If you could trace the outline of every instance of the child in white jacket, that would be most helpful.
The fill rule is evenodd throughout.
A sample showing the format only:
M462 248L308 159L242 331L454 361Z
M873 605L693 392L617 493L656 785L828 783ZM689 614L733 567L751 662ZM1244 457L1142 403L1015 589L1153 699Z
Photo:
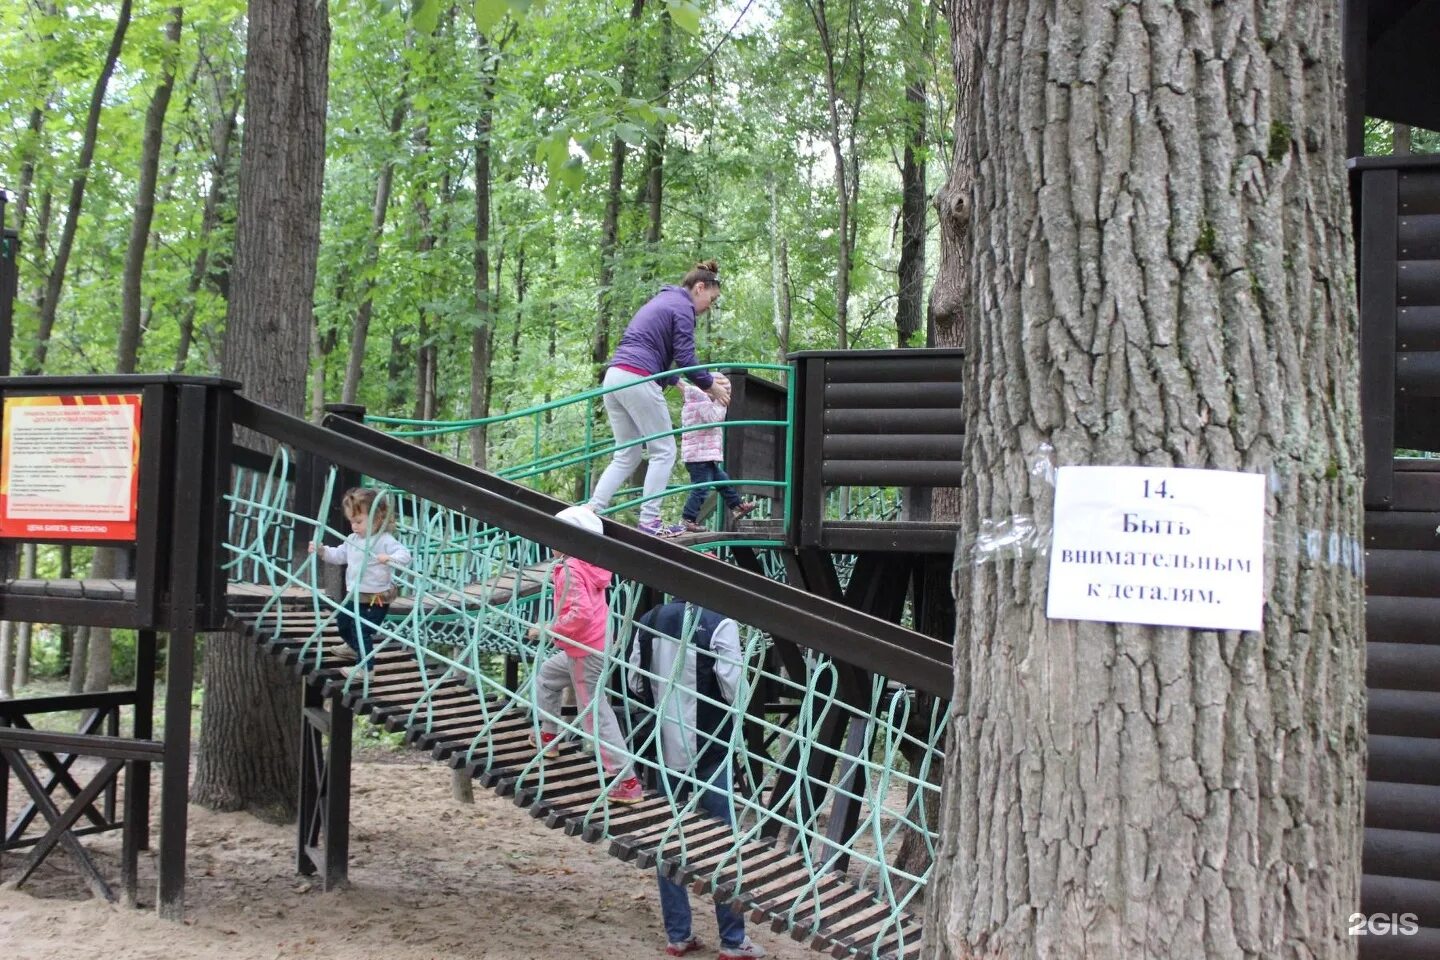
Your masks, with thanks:
M353 488L346 492L341 505L353 531L339 546L331 547L309 543L309 551L320 555L323 562L346 567L347 596L337 617L337 628L346 645L345 658L359 660L362 669L368 670L372 662L370 643L378 624L383 622L398 591L394 583L393 568L411 563L411 552L393 535L394 519L386 499L374 489ZM354 593L359 615L351 605L349 593Z

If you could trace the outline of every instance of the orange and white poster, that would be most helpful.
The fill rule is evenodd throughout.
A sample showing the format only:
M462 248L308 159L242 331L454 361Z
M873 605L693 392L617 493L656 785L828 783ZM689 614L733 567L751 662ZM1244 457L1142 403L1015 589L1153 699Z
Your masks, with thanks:
M3 462L0 466L0 537L40 540L135 540L141 398L137 395L73 395L65 396L6 396L3 413Z

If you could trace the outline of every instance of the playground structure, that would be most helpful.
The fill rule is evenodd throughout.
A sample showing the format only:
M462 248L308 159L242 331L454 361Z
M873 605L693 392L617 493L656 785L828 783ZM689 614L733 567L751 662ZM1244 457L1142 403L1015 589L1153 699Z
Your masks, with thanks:
M950 673L948 644L899 625L907 601L920 617L945 623L948 590L926 589L922 564L907 553L890 564L872 549L839 566L821 548L785 547L784 505L794 497L784 476L743 476L741 485L768 493L778 515L745 531L719 530L670 543L612 522L600 538L554 519L562 501L364 426L342 409L317 426L250 402L224 382L142 378L17 378L0 383L7 397L22 389L44 395L143 395L141 491L135 580L107 584L6 580L5 614L145 627L141 645L153 656L155 629L170 630L168 732L187 728L191 633L171 619L170 597L199 594L197 624L212 628L225 618L298 667L307 678L297 865L332 885L346 874L350 716L359 711L406 733L409 740L577 835L606 840L620 857L659 864L706 889L739 900L777 926L839 952L910 956L918 947L921 923L909 906L922 891L937 818L938 772ZM524 742L534 729L532 666L554 648L524 641L527 628L548 618L549 590L544 575L550 548L602 564L623 578L612 603L613 633L623 637L637 614L661 594L693 601L744 623L745 668L729 750L741 779L731 795L737 828L724 830L661 793L630 809L606 804L597 760L567 743L560 759L542 762ZM381 630L376 671L342 676L335 658L333 619L346 598L328 596L305 545L327 525L335 534L339 491L361 479L388 487L416 561L398 575L406 595ZM22 881L94 806L95 796L139 755L118 755L120 738L50 737L23 729L44 712L99 706L68 697L13 702L14 721L0 735L22 787L51 826L20 869ZM162 790L161 911L174 915L183 908L183 791L174 804ZM625 695L621 697L638 766L652 784L683 782L688 773L656 764L654 706ZM140 555L206 550L213 552L180 569L209 571L195 589L179 583L158 597ZM85 755L108 758L103 777L78 791L70 778L24 779L19 751L31 751L53 770ZM182 484L152 489L156 463L174 460L173 437L207 437L192 449L191 498L173 496ZM789 425L735 410L733 426L759 452ZM197 523L170 522L168 544L150 543L156 506L199 502ZM189 745L176 736L131 747L179 772ZM604 439L582 451L541 451L537 460L562 471L611 452ZM127 851L144 845L137 810L126 804L124 819L104 823L136 834ZM624 692L634 672L618 644L611 672ZM271 456L234 441L236 428L275 444ZM919 869L894 862L907 841L922 852ZM565 718L572 743L584 744L583 718ZM560 405L589 411L594 392ZM65 810L45 799L63 790L73 796ZM134 899L134 870L125 869L125 894ZM158 613L149 618L128 611L149 602ZM753 378L741 391L775 393ZM932 569L949 570L948 543ZM124 783L140 782L144 769L131 766ZM91 866L96 894L111 895Z
M172 917L183 910L186 764L193 633L225 624L244 630L304 677L305 719L296 866L332 886L346 877L351 717L361 713L570 835L606 844L618 858L655 866L835 955L916 956L934 822L951 672L948 580L956 529L927 518L923 489L960 483L960 355L943 350L797 354L780 387L763 364L736 376L726 460L741 489L770 503L769 516L667 543L612 522L598 538L553 519L611 447L591 432L596 391L490 420L499 474L468 467L407 441L465 427L363 419L363 411L339 407L318 427L250 402L223 381L171 377L4 379L0 391L144 394L140 523L134 579L112 583L19 581L3 570L0 612L5 618L137 627L142 665L136 690L0 704L0 755L30 801L10 820L8 780L0 779L0 851L29 850L16 880L64 846L99 897L114 895L76 838L104 830L124 830L123 892L135 898L134 853L149 843L145 786L151 763L162 762L159 910ZM1361 894L1365 914L1416 914L1415 934L1363 937L1359 954L1368 960L1440 957L1440 499L1440 460L1396 455L1398 450L1440 451L1440 164L1429 158L1362 158L1351 162L1358 242L1365 460L1369 758ZM602 564L621 578L610 609L615 637L629 636L636 615L665 595L691 600L741 621L745 671L728 746L738 775L731 802L737 827L723 829L658 791L634 808L606 805L602 770L585 748L583 717L567 716L562 756L544 761L525 743L535 728L529 669L553 647L522 639L551 603L544 567L554 549ZM338 493L361 480L391 489L416 559L381 638L373 673L342 675L333 618L352 597L327 593L303 546L321 530L342 531ZM1359 156L1365 115L1440 129L1427 39L1440 34L1440 8L1407 0L1353 0L1345 5L1350 86L1350 153ZM686 778L654 761L654 710L628 693L636 669L618 647L609 668L638 762L652 787ZM155 650L158 632L169 631L166 740L151 738ZM34 718L73 708L89 712L75 735L30 730ZM574 413L584 424L580 443L556 447L556 419ZM0 257L0 312L14 283L15 239ZM83 787L71 772L78 757L98 758L100 773ZM268 439L273 454L233 442L236 426ZM119 707L133 708L134 737L118 737ZM46 780L28 771L26 752L49 770Z

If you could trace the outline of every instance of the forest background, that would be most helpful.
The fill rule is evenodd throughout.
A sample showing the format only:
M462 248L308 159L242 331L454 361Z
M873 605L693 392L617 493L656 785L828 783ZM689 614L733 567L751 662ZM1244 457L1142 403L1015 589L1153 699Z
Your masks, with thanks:
M702 361L774 361L794 349L925 344L926 248L936 245L931 195L949 161L952 92L940 7L917 0L761 0L700 6L685 0L553 3L338 0L330 5L329 87L322 225L311 335L309 410L332 401L362 402L370 412L447 420L507 412L587 389L633 310L701 257L720 260L725 294L698 331ZM5 221L21 239L12 370L18 373L219 372L233 249L240 145L244 132L245 0L193 0L176 6L139 0L73 6L30 0L0 6L0 104L5 124L0 180L11 196ZM112 658L108 638L5 626L0 697L37 674L69 676L74 689L100 689L133 671L125 642ZM42 575L85 575L90 550L32 549L22 558ZM484 438L473 434L457 453L485 464Z
M720 259L726 292L700 326L702 360L772 362L797 349L919 346L936 340L925 304L939 258L934 195L952 161L954 89L942 5L924 0L754 0L698 5L687 0L594 2L336 0L330 5L329 88L321 239L310 338L309 411L329 401L362 402L371 413L455 420L517 410L588 388L633 309L702 256ZM28 0L0 6L0 185L9 189L6 223L20 232L20 286L10 369L25 373L218 372L229 288L244 107L245 0L199 0L173 6L145 0L71 6ZM101 689L134 673L130 640L6 624L0 630L0 697L40 677L67 677L71 689ZM1372 120L1366 153L1435 152L1440 136ZM85 575L89 549L28 548L21 565L43 576ZM481 433L449 449L483 465L490 459Z

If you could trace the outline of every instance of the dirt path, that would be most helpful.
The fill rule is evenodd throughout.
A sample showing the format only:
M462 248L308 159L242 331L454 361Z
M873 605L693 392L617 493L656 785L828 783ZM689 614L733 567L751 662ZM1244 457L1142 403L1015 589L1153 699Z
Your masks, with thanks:
M134 910L92 901L63 851L57 852L23 890L0 889L0 940L6 960L69 960L82 954L124 960L283 960L300 957L339 960L452 960L483 958L514 960L608 960L665 956L653 874L609 857L602 848L549 829L510 802L478 789L473 807L451 802L447 772L434 764L408 759L356 762L352 794L351 889L326 893L294 871L293 827L268 825L243 814L218 814L191 806L187 916L182 925L160 921L151 910ZM779 960L813 960L818 956L764 925L750 931ZM118 878L119 834L83 839L108 878ZM712 948L717 940L710 901L694 897L696 933ZM142 899L154 903L154 850L142 857ZM23 858L12 854L4 860L4 876L13 876ZM11 791L11 816L20 799Z

